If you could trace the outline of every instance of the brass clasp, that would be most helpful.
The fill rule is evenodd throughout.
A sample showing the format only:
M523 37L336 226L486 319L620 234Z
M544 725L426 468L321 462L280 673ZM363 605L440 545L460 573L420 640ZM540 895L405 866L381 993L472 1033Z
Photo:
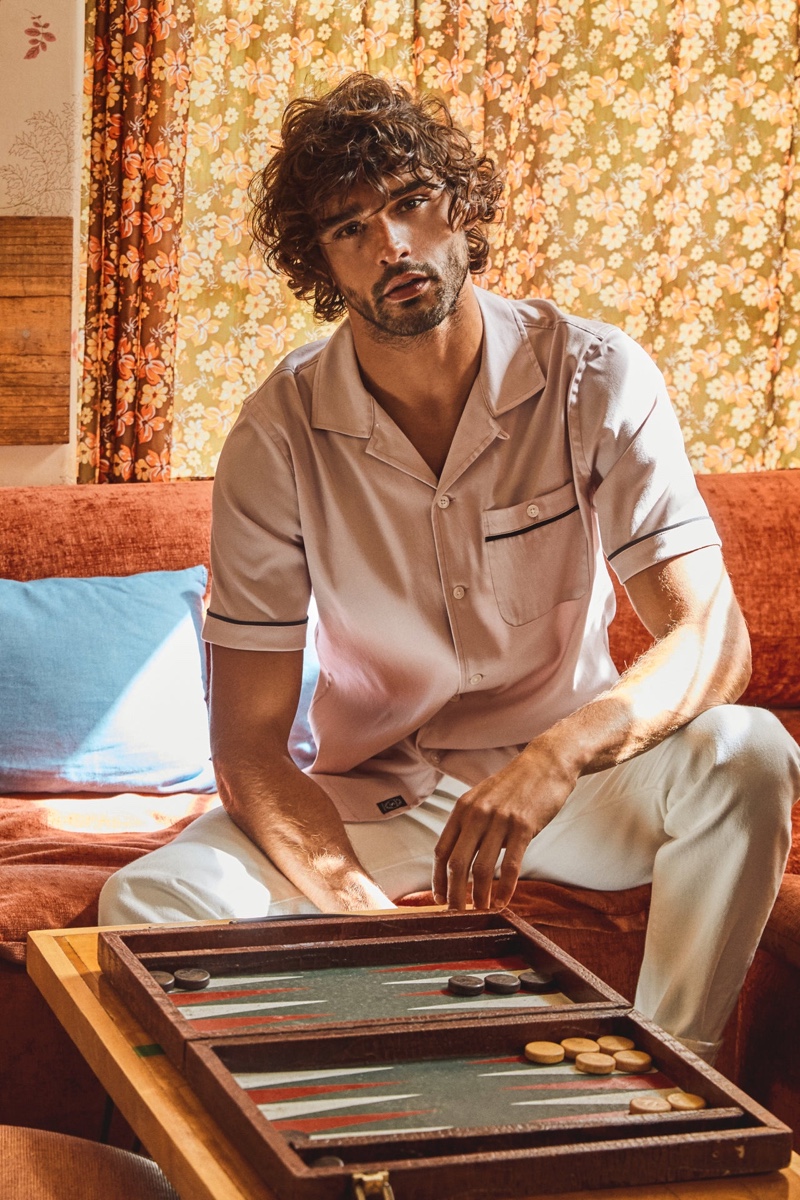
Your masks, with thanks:
M373 1197L379 1200L394 1200L394 1193L389 1181L389 1171L384 1170L371 1173L360 1173L352 1175L353 1189L355 1200L368 1200Z

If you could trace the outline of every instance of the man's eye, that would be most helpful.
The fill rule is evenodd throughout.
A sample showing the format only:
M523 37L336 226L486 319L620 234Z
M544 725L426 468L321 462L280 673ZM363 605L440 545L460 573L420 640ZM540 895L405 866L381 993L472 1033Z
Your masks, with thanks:
M428 201L430 197L426 195L416 196L406 198L401 205L401 210L414 209Z
M334 240L343 240L356 236L360 233L362 226L357 222L352 222L336 231L334 235Z

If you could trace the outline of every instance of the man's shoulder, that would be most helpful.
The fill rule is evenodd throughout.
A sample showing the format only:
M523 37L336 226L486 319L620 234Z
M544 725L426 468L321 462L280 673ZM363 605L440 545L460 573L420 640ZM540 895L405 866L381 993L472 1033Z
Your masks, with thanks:
M530 338L557 342L587 351L594 347L600 349L609 346L637 355L644 352L640 346L618 326L601 320L579 316L562 310L551 300L539 296L516 300L507 300Z
M310 341L291 351L277 364L256 393L274 391L287 385L302 389L313 380L314 370L330 340L329 336Z
M309 342L288 353L245 401L241 411L241 419L254 419L262 424L280 420L293 414L299 417L310 412L311 394L316 367L323 352L330 339L326 337Z
M562 371L565 365L571 365L571 373L580 374L581 383L575 394L576 401L586 391L597 399L608 394L619 394L629 383L648 392L663 385L663 378L657 365L647 349L619 327L607 322L566 313L548 299L535 298L510 302L524 328L545 375L555 369Z
M274 369L270 377L286 371L296 377L304 372L315 364L322 354L330 340L330 335L314 339L289 352Z

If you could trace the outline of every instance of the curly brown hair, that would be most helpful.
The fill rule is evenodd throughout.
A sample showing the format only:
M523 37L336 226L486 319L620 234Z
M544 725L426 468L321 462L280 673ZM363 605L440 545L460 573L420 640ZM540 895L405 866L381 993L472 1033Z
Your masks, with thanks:
M456 126L444 103L428 95L416 100L403 85L356 72L322 98L298 98L285 109L281 130L282 144L250 184L252 232L270 267L284 274L294 295L312 302L318 320L335 320L345 312L345 301L331 275L318 242L317 222L332 199L345 199L354 186L364 183L388 198L387 178L401 175L444 186L450 194L448 220L452 228L465 223L471 272L484 271L488 256L488 243L484 227L498 216L504 180L491 159L475 153L465 132Z

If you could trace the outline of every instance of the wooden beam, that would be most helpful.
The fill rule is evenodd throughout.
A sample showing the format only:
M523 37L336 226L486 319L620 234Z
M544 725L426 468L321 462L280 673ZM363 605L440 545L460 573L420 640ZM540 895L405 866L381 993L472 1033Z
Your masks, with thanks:
M60 444L69 442L72 281L72 218L63 217L0 217L0 445L37 445Z

